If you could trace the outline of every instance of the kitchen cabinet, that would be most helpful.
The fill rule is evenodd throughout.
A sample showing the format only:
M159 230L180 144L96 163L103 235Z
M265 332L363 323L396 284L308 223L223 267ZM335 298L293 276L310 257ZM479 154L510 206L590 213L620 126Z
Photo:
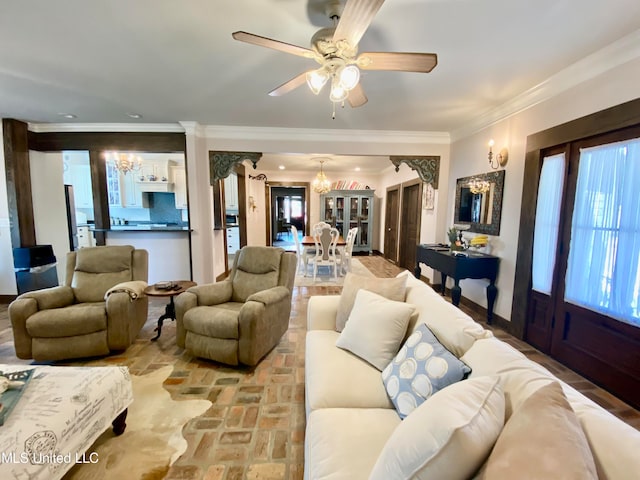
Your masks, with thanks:
M374 212L374 190L366 190L333 190L321 196L321 205L320 220L329 223L338 229L341 235L346 238L349 228L359 227L353 249L354 252L365 252L372 253L373 226Z
M108 205L111 207L119 207L123 206L121 192L121 186L120 173L117 169L111 162L106 162L106 175L108 198Z
M237 176L234 172L224 179L225 206L227 211L233 211L237 213L239 207L238 194L238 185Z
M92 231L90 230L88 226L77 226L77 248L91 247L96 245L95 238Z
M71 164L69 167L69 179L73 187L75 208L83 208L92 209L93 207L92 187L91 182L90 165Z
M173 179L174 187L175 201L175 205L177 209L188 209L188 203L186 179L186 174L184 166L173 166L170 168L171 177L169 177Z
M240 248L239 227L231 227L227 229L227 253L230 255L235 254Z
M117 170L114 166L107 163L106 169L108 197L108 203L110 207L148 208L148 198L139 187L136 178L136 172L123 173Z

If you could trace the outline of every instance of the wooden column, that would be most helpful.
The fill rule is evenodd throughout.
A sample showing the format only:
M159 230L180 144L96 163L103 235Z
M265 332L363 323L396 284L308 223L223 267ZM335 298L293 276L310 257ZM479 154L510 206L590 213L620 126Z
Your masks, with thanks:
M7 197L11 239L13 248L35 246L36 240L31 187L27 124L13 119L3 119L3 137L6 173Z

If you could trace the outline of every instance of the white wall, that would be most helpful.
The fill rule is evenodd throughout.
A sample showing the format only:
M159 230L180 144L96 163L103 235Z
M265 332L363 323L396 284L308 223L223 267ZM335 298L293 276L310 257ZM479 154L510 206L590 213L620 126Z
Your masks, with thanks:
M64 270L66 255L70 250L69 246L65 196L63 181L63 157L62 152L53 152L49 153L29 151L32 195L36 240L37 244L50 244L57 259L57 271L59 283L62 284L64 277Z
M511 314L522 190L524 180L524 161L527 136L543 130L633 99L640 97L640 59L636 59L568 90L548 100L470 136L453 142L451 146L451 170L449 178L447 220L449 227L453 222L456 179L488 171L487 143L492 137L495 141L494 152L506 146L509 151L509 160L506 168L501 227L500 235L491 239L492 253L501 258L497 283L498 295L494 310L496 314L506 319L510 319ZM488 282L481 280L465 280L461 282L462 295L486 307L485 288Z

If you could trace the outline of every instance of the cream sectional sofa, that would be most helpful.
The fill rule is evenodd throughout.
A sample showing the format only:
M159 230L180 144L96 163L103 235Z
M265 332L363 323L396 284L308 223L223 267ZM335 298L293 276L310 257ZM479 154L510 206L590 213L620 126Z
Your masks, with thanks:
M381 372L360 358L335 346L340 333L336 331L336 317L341 296L313 296L309 301L307 323L305 381L307 422L305 444L305 480L368 479L386 443L402 422L387 394L381 378ZM405 302L415 305L417 313L409 324L407 336L421 323L425 323L445 347L473 369L468 379L497 375L504 394L504 419L505 423L532 393L557 379L547 370L497 338L422 282L405 272L407 283ZM578 418L587 440L599 479L631 479L640 476L640 432L609 413L568 385L560 382L565 395ZM535 451L531 453L531 462L537 462Z

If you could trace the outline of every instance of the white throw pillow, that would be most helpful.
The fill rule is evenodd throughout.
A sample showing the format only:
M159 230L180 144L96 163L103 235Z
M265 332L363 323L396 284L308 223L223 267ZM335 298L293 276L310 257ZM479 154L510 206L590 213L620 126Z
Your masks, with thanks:
M403 420L387 441L374 466L369 480L397 480L468 479L475 474L487 458L504 424L504 396L497 375L465 380L454 384L434 394Z
M355 302L344 328L336 342L336 346L349 351L363 359L381 371L388 365L397 353L405 335L409 320L414 310L414 306L401 302L389 300L375 293L365 290L359 290L356 296Z

